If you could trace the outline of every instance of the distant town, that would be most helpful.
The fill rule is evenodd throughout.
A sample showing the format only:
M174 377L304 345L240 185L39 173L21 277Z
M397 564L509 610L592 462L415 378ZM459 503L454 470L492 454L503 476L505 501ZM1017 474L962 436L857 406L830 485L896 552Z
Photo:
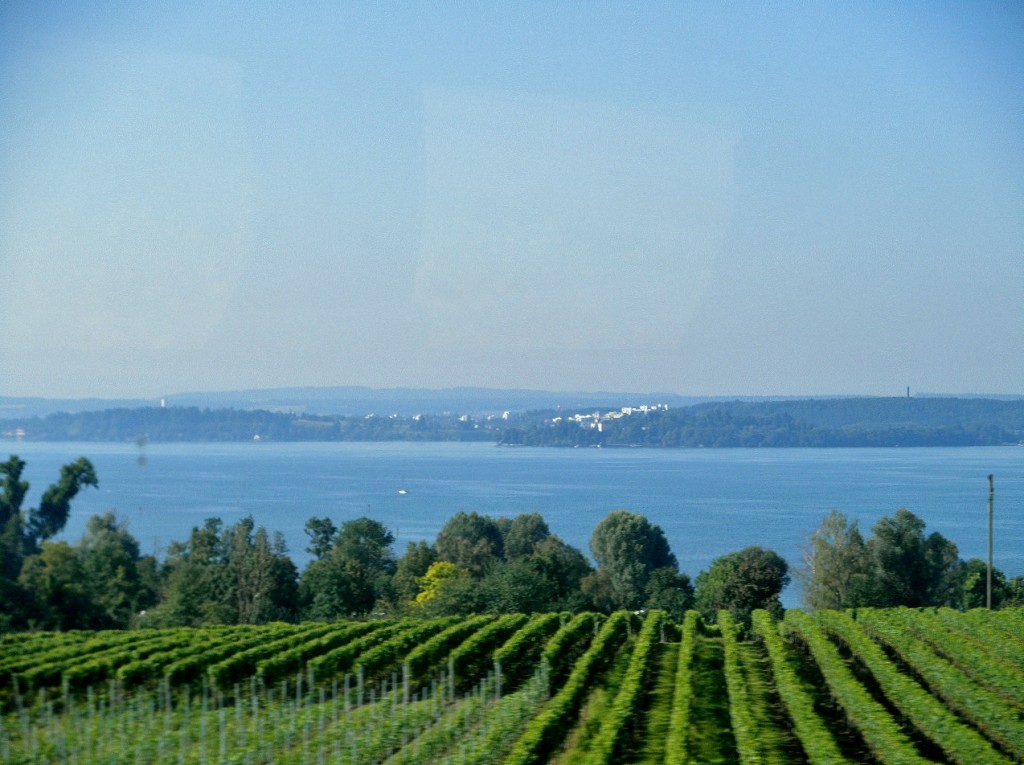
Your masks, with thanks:
M509 446L709 448L756 447L983 446L1024 444L1024 398L939 398L899 397L716 401L677 406L664 401L609 406L563 407L519 411L509 408L485 412L400 413L326 414L265 409L217 408L171 405L166 399L155 406L123 407L73 412L61 411L29 417L0 417L0 439L8 441L207 442L238 441L477 441Z

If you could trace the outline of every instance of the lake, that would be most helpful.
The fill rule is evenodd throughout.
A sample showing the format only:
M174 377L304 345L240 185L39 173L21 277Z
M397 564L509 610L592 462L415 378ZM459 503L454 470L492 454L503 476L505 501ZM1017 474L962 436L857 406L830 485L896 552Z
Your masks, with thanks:
M1024 574L1024 453L1021 447L850 449L739 449L705 450L500 448L489 444L443 443L324 443L136 444L3 442L0 454L15 453L27 461L24 478L33 484L25 506L35 506L42 491L57 478L60 465L84 455L94 462L100 489L87 489L76 498L63 539L78 540L90 515L116 509L146 553L161 553L172 540L183 540L208 517L220 517L227 526L248 514L270 531L281 531L300 570L309 559L304 524L311 516L328 516L337 524L364 515L383 522L396 536L399 555L408 541L432 540L448 518L459 510L499 516L539 511L556 534L589 555L588 540L595 525L610 511L619 507L642 514L663 528L682 570L694 577L716 557L753 544L773 548L795 568L801 565L803 544L832 508L858 519L865 534L877 519L905 506L927 522L926 534L936 530L957 544L962 558L987 557L988 474L995 474L995 565L1009 576ZM785 606L799 606L799 589L792 585L784 595Z

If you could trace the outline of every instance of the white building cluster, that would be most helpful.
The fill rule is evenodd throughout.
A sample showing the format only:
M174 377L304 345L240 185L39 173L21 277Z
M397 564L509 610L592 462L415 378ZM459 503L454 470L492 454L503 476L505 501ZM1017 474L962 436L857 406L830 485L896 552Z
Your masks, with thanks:
M589 428L603 431L604 425L610 422L635 415L644 415L655 412L668 410L668 404L655 404L636 406L628 406L605 412L596 411L588 414L574 414L563 419L567 421L576 422L582 428ZM563 421L562 417L557 417L551 420L552 424Z

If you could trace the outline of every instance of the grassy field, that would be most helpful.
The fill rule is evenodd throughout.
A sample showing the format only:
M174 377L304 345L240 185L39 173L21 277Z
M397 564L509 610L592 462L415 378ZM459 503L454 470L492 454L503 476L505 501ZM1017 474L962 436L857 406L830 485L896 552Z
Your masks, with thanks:
M757 611L748 631L723 612L713 626L693 613L676 625L662 613L552 614L121 632L16 634L0 639L0 761L7 763L353 763L555 763L573 765L636 763L1010 763L1024 760L1024 610L958 612L950 610L862 609L854 613L789 611L781 622Z

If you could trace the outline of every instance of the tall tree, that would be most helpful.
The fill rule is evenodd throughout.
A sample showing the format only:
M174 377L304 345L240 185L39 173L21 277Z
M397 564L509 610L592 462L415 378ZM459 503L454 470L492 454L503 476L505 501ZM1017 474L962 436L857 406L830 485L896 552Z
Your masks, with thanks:
M979 558L971 558L964 564L963 577L959 607L963 610L986 607L987 599L987 585L988 567L986 562ZM1012 594L1010 586L1004 573L999 568L994 568L992 572L992 607L998 609L1008 602L1012 601Z
M320 518L313 517L306 521L305 530L310 539L310 546L306 548L307 552L317 558L321 558L329 552L334 544L334 537L338 530L328 517Z
M651 573L660 568L677 569L677 561L661 528L649 522L644 516L619 509L608 514L595 528L590 539L590 549L600 568L607 572L612 601L616 609L638 609L642 607L646 598L646 589Z
M804 568L797 574L804 587L803 597L805 605L811 609L842 609L867 605L871 596L872 576L872 561L865 541L858 528L856 521L849 522L844 514L834 509L822 522L811 538L805 551Z
M294 606L297 593L297 572L293 563L287 556L287 549L282 535L278 532L271 538L264 527L256 528L252 517L248 516L229 528L225 533L226 574L229 597L228 604L235 613L235 622L243 624L260 624L272 621L292 621L296 615Z
M695 583L695 605L709 622L715 621L720 610L729 610L738 622L749 626L751 611L762 608L778 614L782 612L780 597L781 592L789 582L788 565L784 559L772 550L756 546L751 547L716 558L707 570L700 572Z
M22 615L25 623L21 625L36 629L62 631L70 629L94 629L91 617L91 605L82 574L81 559L76 550L67 542L43 542L39 552L26 558L18 579L19 585L32 595L26 612Z
M590 563L581 551L565 542L558 535L551 534L535 545L533 553L526 558L536 571L544 575L550 584L550 588L547 592L548 604L547 610L556 611L579 611L586 607L586 599L581 590L582 581L593 571Z
M900 508L893 516L881 518L872 529L873 535L867 544L873 567L873 590L871 605L880 607L944 605L955 596L956 585L961 571L956 546L940 534L934 533L926 538L924 534L925 522L906 508Z
M137 542L113 513L92 516L87 522L87 531L74 546L64 542L42 542L40 552L26 557L18 582L34 595L31 621L36 628L57 630L80 629L126 629L131 626L138 611L154 602L156 593L151 581L143 581L139 566L141 559Z
M130 627L136 614L154 603L156 594L144 579L140 569L141 558L138 543L114 513L110 512L101 515L94 515L88 520L86 532L77 547L80 560L82 580L90 602L91 620L93 628L124 629Z
M481 602L480 587L467 570L445 560L439 560L430 565L426 573L418 581L420 590L415 600L416 607L427 615L442 615L468 613L478 610L477 606Z
M93 466L87 458L81 457L76 461L61 467L59 480L44 491L38 508L28 512L27 530L30 542L34 545L53 536L63 529L70 511L70 502L84 486L98 487L98 482Z
M450 562L468 571L475 577L482 577L490 565L504 559L503 538L499 526L492 518L480 515L475 512L467 513L460 511L451 517L438 534L435 545L439 560Z
M395 573L392 579L393 606L400 610L414 601L420 591L418 580L425 575L430 567L437 559L436 551L428 542L421 540L417 542L409 542L404 555L398 560Z
M326 553L309 564L300 581L299 591L304 617L312 619L332 619L371 613L377 600L388 593L391 579L395 572L395 561L392 547L394 535L377 521L363 517L343 523L334 536Z
M188 541L170 545L164 568L166 582L161 603L149 611L142 622L148 626L198 626L205 624L265 623L270 621L294 619L297 596L297 571L287 553L282 534L269 535L262 527L256 528L251 517L247 517L225 530L219 518L207 519L202 527L194 527Z
M532 554L540 543L551 535L548 525L538 512L520 514L511 519L503 533L504 555L507 560L511 561Z
M685 617L685 612L692 607L694 598L694 588L688 576L669 567L665 567L654 570L651 575L645 589L646 599L644 605L646 609L656 609L664 611L675 621L681 623Z
M0 570L0 631L28 625L26 621L33 612L33 590L19 583L26 557L41 552L40 544L57 533L66 525L71 501L84 486L99 486L92 464L84 457L62 467L58 481L45 490L38 508L23 509L22 505L30 487L27 481L22 480L22 474L26 463L16 455L11 455L5 462L0 462ZM38 577L33 573L27 580L35 581Z

